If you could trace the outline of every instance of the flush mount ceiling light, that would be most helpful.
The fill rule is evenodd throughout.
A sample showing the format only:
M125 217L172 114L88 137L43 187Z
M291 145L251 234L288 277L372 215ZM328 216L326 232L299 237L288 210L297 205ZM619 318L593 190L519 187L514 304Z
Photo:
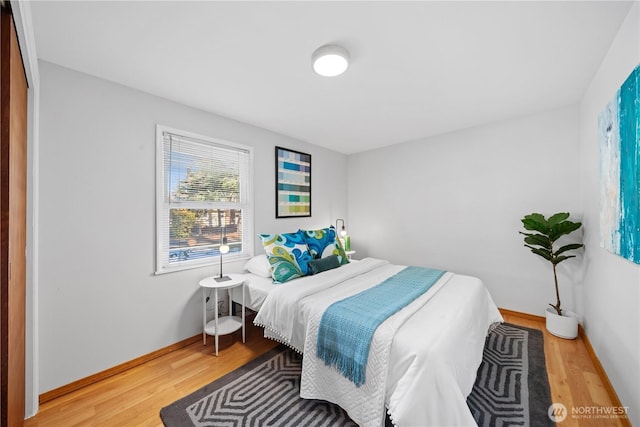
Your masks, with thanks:
M326 45L317 49L312 56L312 63L314 71L321 76L331 77L340 75L348 68L349 62L349 53L346 49L336 45Z

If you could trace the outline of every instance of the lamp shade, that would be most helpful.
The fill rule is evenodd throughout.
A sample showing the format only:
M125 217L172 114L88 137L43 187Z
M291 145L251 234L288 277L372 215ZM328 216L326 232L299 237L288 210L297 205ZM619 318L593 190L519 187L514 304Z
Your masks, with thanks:
M217 282L221 282L230 280L230 276L223 276L222 267L222 255L228 253L230 249L226 235L226 231L227 230L223 229L223 236L219 248L220 256L219 254L220 264L220 276L213 278Z
M312 56L312 63L314 71L321 76L330 77L337 76L345 72L349 65L349 52L343 47L335 45L326 45L317 49Z

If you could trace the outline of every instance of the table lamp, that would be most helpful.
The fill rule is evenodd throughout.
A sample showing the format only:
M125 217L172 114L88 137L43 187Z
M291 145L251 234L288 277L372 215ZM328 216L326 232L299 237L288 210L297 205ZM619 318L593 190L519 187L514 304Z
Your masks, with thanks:
M220 272L219 276L213 279L217 282L222 282L227 281L232 279L229 276L223 275L222 264L222 260L223 254L228 253L230 249L228 245L226 234L226 227L223 227L223 232L221 240L221 243L219 247L220 257Z

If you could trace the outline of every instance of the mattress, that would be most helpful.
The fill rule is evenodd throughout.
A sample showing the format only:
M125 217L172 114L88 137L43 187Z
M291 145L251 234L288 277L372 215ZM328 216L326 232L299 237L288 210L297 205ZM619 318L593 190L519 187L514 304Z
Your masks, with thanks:
M271 277L263 277L250 273L245 273L245 307L257 312L259 310L267 296L271 290L279 285L274 285ZM242 303L242 287L236 287L232 289L232 300L238 304Z

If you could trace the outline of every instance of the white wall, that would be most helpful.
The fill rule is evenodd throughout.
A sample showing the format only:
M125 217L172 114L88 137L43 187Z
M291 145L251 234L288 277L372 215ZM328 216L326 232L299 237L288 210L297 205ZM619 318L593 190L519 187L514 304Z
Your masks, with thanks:
M489 289L498 306L542 316L549 302L556 302L551 266L523 246L521 218L531 212L551 213L566 210L579 217L578 110L575 106L519 119L502 122L349 156L349 216L348 227L357 256L370 256L387 259L397 263L429 266L480 277ZM566 308L582 311L574 302L574 276L580 265L575 259L560 265L561 297Z
M630 419L634 425L640 425L640 330L640 266L608 252L601 248L599 242L599 149L597 119L599 113L640 61L640 5L636 2L618 33L583 99L581 106L581 160L582 208L586 228L585 241L586 247L584 263L585 272L584 285L584 329L595 351L623 404L629 406Z
M40 247L39 326L40 394L195 335L201 332L201 295L198 285L199 279L217 272L217 266L154 276L155 206L155 127L156 123L255 147L255 232L295 231L299 227L320 227L332 224L336 217L346 217L346 156L261 129L187 107L116 84L40 61L41 86L40 163ZM285 146L312 154L312 218L275 220L274 145ZM240 271L242 262L225 266L226 272ZM256 252L262 250L256 238Z

